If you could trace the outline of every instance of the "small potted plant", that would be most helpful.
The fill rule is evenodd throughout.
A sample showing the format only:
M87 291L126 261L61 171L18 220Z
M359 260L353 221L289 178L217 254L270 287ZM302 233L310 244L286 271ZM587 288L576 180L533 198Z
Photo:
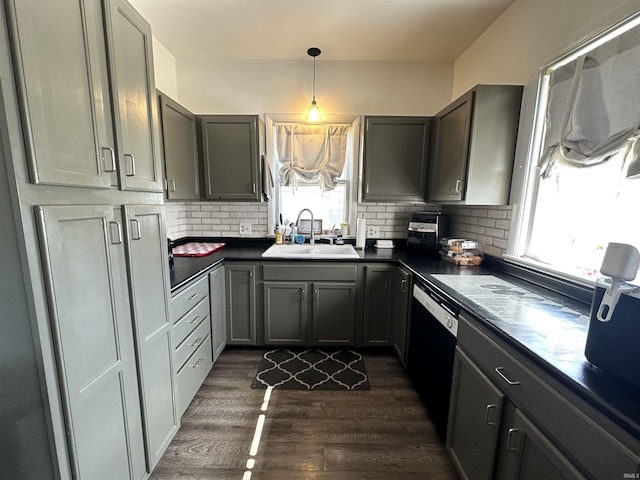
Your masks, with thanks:
M341 235L344 236L348 236L349 234L349 223L347 222L342 222L340 223L341 231Z

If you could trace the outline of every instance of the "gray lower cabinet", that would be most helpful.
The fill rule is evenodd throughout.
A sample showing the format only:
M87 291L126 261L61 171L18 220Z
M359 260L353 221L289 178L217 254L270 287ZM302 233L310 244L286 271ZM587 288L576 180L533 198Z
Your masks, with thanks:
M203 275L172 294L170 305L171 321L173 325L172 332L172 339L174 347L174 365L176 373L176 408L179 416L182 416L212 367L213 363L211 336L210 305L208 275Z
M450 204L485 205L501 205L508 204L522 92L522 86L512 85L478 85L453 102L434 117L433 147L430 162L428 197L430 202Z
M364 128L362 201L367 202L389 201L398 202L425 202L426 194L431 117L376 116L366 116Z
M355 320L356 288L355 283L323 282L284 282L264 281L264 301L265 345L352 345L355 340ZM310 275L314 269L310 268Z
M172 325L168 310L169 275L166 254L166 239L163 206L147 205L125 206L125 234L129 257L129 274L131 294L131 308L133 315L144 417L145 437L150 471L154 468L178 429L179 419L175 406L175 397L172 331Z
M492 480L493 476L495 455L496 455L502 411L505 396L459 348L457 347L454 366L449 422L447 432L446 447L459 472L463 473L463 478L471 480Z
M166 95L159 92L160 120L167 192L167 199L172 200L196 200L200 198L197 140L197 124L195 115Z
M493 335L462 315L459 326L446 446L462 478L467 479L595 479L613 478L640 472L640 458L637 453L640 442L622 430L591 405Z
M49 206L36 209L52 330L58 367L60 374L68 440L74 477L86 479L141 479L146 475L142 417L134 346L125 255L121 234L122 222L120 211L110 206Z
M364 332L363 341L364 345L375 345L382 346L391 345L392 340L394 317L393 307L394 293L393 289L395 266L391 265L366 265L365 270L364 325Z
M351 345L355 344L356 320L356 283L357 269L356 265L334 264L311 265L304 262L298 263L285 263L263 264L262 271L264 302L264 343L270 345Z
M393 289L394 293L393 304L394 315L392 328L393 332L392 336L394 349L402 364L406 365L406 354L409 314L409 310L411 302L411 297L412 277L411 273L403 268L398 267L394 272L394 279Z
M256 265L252 263L229 263L225 265L226 311L226 341L227 345L257 345L256 296Z
M215 362L226 346L226 316L225 293L225 270L224 266L219 266L209 273L209 288L210 310L211 323L212 343L213 361Z
M262 144L264 124L257 115L205 115L198 117L200 126L199 133L201 153L203 168L203 195L206 200L246 201L261 201L260 171L261 172L260 158L263 148Z

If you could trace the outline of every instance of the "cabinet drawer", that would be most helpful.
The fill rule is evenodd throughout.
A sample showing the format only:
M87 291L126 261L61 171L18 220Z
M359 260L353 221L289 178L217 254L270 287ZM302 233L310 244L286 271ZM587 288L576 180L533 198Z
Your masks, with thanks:
M176 378L177 400L177 410L181 417L206 377L213 365L211 353L212 350L211 337L207 336L194 353L182 367L178 372Z
M548 382L544 381L502 347L462 316L458 333L458 345L473 358L494 383L520 408L533 418L538 426L562 448L563 452L585 471L590 473L594 478L613 478L621 472L636 472L640 464L640 458L597 423L596 419L608 422L602 415L550 377Z
M173 327L173 345L178 348L188 336L199 326L201 322L209 317L209 302L205 299L204 299L182 317Z
M172 296L170 304L170 314L172 322L176 322L187 312L203 299L208 296L208 279L207 275L205 275L193 283L190 284Z
M356 277L357 265L334 264L330 265L321 265L295 264L297 263L285 264L280 263L276 265L263 265L263 280L286 281L356 281Z
M206 321L202 321L199 325L182 343L175 351L175 365L178 370L183 366L185 362L198 348L211 333L210 322ZM208 354L212 358L212 351L210 350Z

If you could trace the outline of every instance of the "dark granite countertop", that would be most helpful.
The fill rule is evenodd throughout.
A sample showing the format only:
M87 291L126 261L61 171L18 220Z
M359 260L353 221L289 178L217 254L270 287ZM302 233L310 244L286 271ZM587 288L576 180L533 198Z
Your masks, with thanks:
M378 250L370 246L359 252L360 259L329 260L333 262L351 262L356 261L401 263L420 278L438 289L498 336L569 388L584 398L633 436L640 440L640 389L620 380L588 362L584 355L584 350L590 305L586 302L588 291L569 296L558 293L553 284L544 286L544 281L525 279L527 275L515 275L500 267L501 261L493 260L476 267L458 267L435 256L400 247L392 250ZM478 304L450 285L456 284L455 276L471 276L489 275L546 300L521 306L518 313L508 319ZM225 261L265 261L261 255L272 242L263 240L254 242L231 242L222 249L204 257L176 257L171 272L172 291L178 289L195 276ZM325 262L328 260L302 260L308 262ZM279 261L271 258L267 261Z

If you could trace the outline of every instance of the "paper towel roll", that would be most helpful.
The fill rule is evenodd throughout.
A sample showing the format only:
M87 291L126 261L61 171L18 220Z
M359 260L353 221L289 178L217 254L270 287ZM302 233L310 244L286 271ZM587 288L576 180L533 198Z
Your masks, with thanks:
M367 232L366 219L364 218L357 218L356 229L356 244L355 249L364 249L366 242L366 230Z

